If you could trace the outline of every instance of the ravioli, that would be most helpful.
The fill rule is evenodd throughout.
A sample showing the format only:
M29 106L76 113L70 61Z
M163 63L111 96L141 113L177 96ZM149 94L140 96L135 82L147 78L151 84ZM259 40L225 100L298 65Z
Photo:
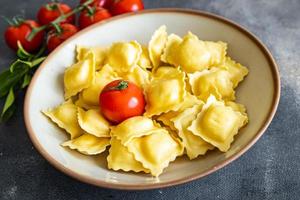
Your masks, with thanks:
M108 169L138 172L144 172L156 177L160 175L168 165L178 157L184 154L191 160L195 159L214 149L224 152L228 151L238 131L249 122L245 106L235 102L235 90L248 74L248 69L241 64L231 59L227 53L227 43L219 41L202 41L195 35L189 32L182 38L175 34L168 35L166 26L162 25L156 30L147 45L142 45L133 40L116 42L107 47L94 47L76 46L76 63L66 69L64 76L65 102L58 107L42 112L72 137L61 145L87 155L94 155L102 153L110 145L107 161ZM143 91L145 100L145 112L140 116L131 117L118 124L111 124L104 116L99 105L99 97L104 87L114 80L124 80L134 83ZM123 112L122 109L116 112Z
M99 109L93 109L86 111L80 108L78 108L78 121L81 128L86 132L92 135L99 137L110 137L110 124L102 115Z
M111 142L111 146L109 150L109 154L107 158L108 167L109 169L118 170L128 171L141 172L149 173L149 170L144 168L142 164L139 161L135 160L135 159L132 153L128 151L128 149L126 146L122 145L121 141L117 139L114 137L112 137Z
M165 47L165 46L167 39L168 36L166 30L166 26L163 25L156 30L150 40L148 48L150 60L151 60L153 67L153 71L159 66L161 62L160 59L161 56Z
M174 35L170 36L170 41L166 49L164 54L162 58L165 62L169 63L175 66L181 66L184 71L188 73L192 73L197 71L201 71L215 65L222 63L225 58L227 46L227 44L223 42L219 42L203 41L198 39L198 37L189 32L181 41L180 38Z
M120 79L119 78L117 74L117 73L113 71L113 70L109 65L105 65L100 71L96 72L95 77L95 82L89 87L83 90L80 94L78 100L75 104L86 109L95 109L99 108L99 96L103 88L109 83L114 80Z
M172 118L177 116L178 115L183 111L188 108L193 106L196 105L202 104L203 102L193 95L189 93L186 93L186 97L185 97L183 102L180 105L178 110L176 111L170 111L166 113L164 113L157 117L157 120L162 122L165 126L167 126L172 130L176 130L176 129L172 121L171 120Z
M185 74L178 69L172 67L172 73L165 74L161 74L159 70L164 70L164 67L159 67L156 75L149 84L145 86L145 96L147 104L145 108L146 111L144 115L150 117L154 115L158 115L165 112L178 110L181 102L183 102L186 93L185 90Z
M176 67L178 63L177 59L178 53L179 52L177 52L181 43L182 43L182 38L175 34L170 34L167 38L167 40L165 48L163 53L161 56L161 60L166 63L174 64Z
M188 74L189 80L193 94L197 96L201 99L205 101L211 94L215 96L219 99L230 100L234 100L235 98L235 93L229 72L224 69L220 68L212 68L209 70L204 70L200 72L196 72L192 74Z
M146 135L152 134L152 131L158 128L154 123L152 119L142 116L135 116L137 117L132 117L125 120L116 126L111 127L111 135L115 137L121 141L121 143L125 145L131 140L135 137L140 137Z
M84 134L79 137L68 141L61 144L61 145L65 147L69 147L70 149L74 149L78 151L83 154L88 155L94 155L99 154L105 151L106 147L110 144L110 138L100 138L93 135L88 134Z
M142 53L138 62L137 65L143 68L144 69L151 69L152 67L151 60L150 60L148 48L146 46L142 46Z
M94 54L90 52L85 58L83 61L79 61L79 62L66 69L64 75L65 98L66 99L67 99L75 95L84 89L87 88L94 83L95 75L95 58Z
M129 151L133 154L135 159L141 162L144 167L150 170L150 173L154 176L158 176L162 173L164 168L168 166L170 162L175 160L177 156L183 155L183 147L180 141L170 135L167 130L161 128L149 135L145 135L141 137L136 137L126 144Z
M142 53L142 49L141 45L137 42L136 41L133 41L129 42L117 42L113 44L110 48L108 55L108 63L114 70L114 71L122 73L127 72L131 72L133 68L138 62Z
M83 61L88 54L90 52L94 53L95 57L95 68L96 70L100 70L104 64L107 56L108 50L107 48L103 47L88 47L77 45L76 48L77 55L76 57L78 62L81 61Z
M77 106L74 105L71 99L67 101L55 108L47 110L42 112L48 117L61 128L62 128L67 131L66 132L70 134L71 139L77 138L78 137L84 133L84 132L80 127L77 120Z
M236 62L229 57L226 57L225 61L218 66L224 68L229 72L230 78L233 84L233 86L235 89L238 85L244 78L248 73L248 69L244 66L243 66L239 63Z
M229 149L232 142L239 129L243 126L247 120L247 117L241 113L233 110L230 106L226 106L223 101L217 101L214 96L210 96L207 101L207 102L203 107L202 111L197 115L197 117L188 128L192 133L199 136L204 140L209 143L218 148L220 151L225 152Z
M149 84L150 80L150 75L149 71L146 70L137 65L135 66L134 66L131 72L121 73L118 75L122 78L131 82L132 82L141 87L145 85L145 84Z
M178 132L179 137L182 139L187 154L190 159L194 159L200 155L204 155L207 151L212 149L215 147L205 141L200 137L196 135L195 135L190 131L187 129L196 118L198 113L201 111L203 104L197 104L199 105L194 105L193 107L185 109L184 111L180 113L176 116L170 119L174 124L174 126Z

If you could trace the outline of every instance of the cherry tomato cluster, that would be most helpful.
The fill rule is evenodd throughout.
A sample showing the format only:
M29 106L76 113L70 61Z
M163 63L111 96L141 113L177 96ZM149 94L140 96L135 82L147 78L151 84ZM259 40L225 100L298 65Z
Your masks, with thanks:
M109 18L113 16L129 12L133 12L144 9L144 6L142 0L80 0L80 5L73 9L68 5L64 3L52 2L45 5L40 8L37 15L37 21L33 20L16 20L15 18L5 32L5 39L8 46L16 51L18 48L17 42L19 41L25 50L31 53L38 51L44 42L45 35L47 35L46 41L46 45L49 52L53 50L63 42L81 29L85 28L95 23ZM80 12L77 24L76 26L76 13Z

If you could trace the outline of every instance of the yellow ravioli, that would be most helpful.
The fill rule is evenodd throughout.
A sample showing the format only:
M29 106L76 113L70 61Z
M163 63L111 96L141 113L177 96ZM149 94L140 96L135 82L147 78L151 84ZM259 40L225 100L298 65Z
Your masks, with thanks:
M89 87L90 85L94 83L95 75L95 58L93 53L89 53L83 61L80 61L65 70L64 78L65 98L67 99L75 95L84 89Z
M77 106L75 106L72 102L70 98L68 101L67 101L55 108L44 111L42 112L60 127L64 129L70 134L71 138L72 139L76 138L83 134L84 132L80 127L78 123L77 116Z
M105 62L107 56L108 50L107 48L103 47L86 47L78 45L76 47L77 57L76 55L77 61L83 61L88 54L89 52L93 52L95 56L95 69L97 70L101 69Z
M140 136L151 134L153 130L157 129L158 128L151 119L143 116L135 116L137 117L132 117L125 120L116 126L111 127L111 135L115 137L121 141L125 146L132 138L137 137L142 137Z
M129 152L126 146L122 145L121 141L117 139L114 137L112 137L111 142L111 146L109 150L109 154L107 158L108 166L109 169L118 170L129 171L140 172L142 171L149 174L149 170L144 168L140 162L136 160L131 152Z
M193 94L197 96L201 99L205 101L211 94L215 96L220 99L230 100L234 100L235 98L235 92L233 88L233 85L230 79L230 75L229 72L224 69L220 68L212 68L209 70L204 70L200 72L196 72L192 74L188 74L189 80Z
M137 64L138 65L144 69L151 69L152 67L151 60L150 60L148 48L146 46L142 46L142 53L139 60Z
M168 43L164 54L162 58L165 62L169 63L175 66L181 66L184 71L188 73L192 73L197 71L201 71L217 64L222 63L225 58L227 46L227 44L223 42L219 42L203 41L198 39L198 37L189 32L182 40L177 36L171 36L169 44Z
M177 156L183 155L183 147L180 141L169 134L167 130L161 128L151 134L134 138L129 142L126 145L129 151L133 154L135 159L141 162L144 167L150 170L150 173L154 176L158 176L162 173L164 168L168 166L170 162L175 160Z
M136 41L132 41L130 42L118 42L113 44L110 48L108 55L108 63L114 70L114 71L122 73L132 71L132 69L138 62L142 53L142 49L141 45L137 42Z
M182 103L186 94L185 89L185 74L178 69L169 67L168 70L172 69L171 73L162 74L160 71L165 69L165 67L161 67L157 69L157 74L153 75L155 76L149 84L145 86L145 97L147 102L145 116L149 116L158 115L162 113L174 110L175 111L179 109L181 101Z
M201 137L202 139L218 148L221 151L225 152L229 149L232 142L239 129L244 125L247 120L247 116L246 116L239 112L233 110L230 106L226 106L223 101L217 101L214 96L210 96L207 101L207 102L203 107L202 111L197 115L197 117L188 128L192 133Z
M167 26L163 25L156 30L150 40L148 48L150 60L151 60L153 67L153 71L159 66L161 62L160 59L161 56L165 47L165 46L167 39L168 35L167 37L166 27Z
M99 109L93 109L86 111L80 108L78 108L78 121L81 128L88 133L95 136L100 137L110 137L110 124L102 115Z
M61 145L65 147L69 147L70 149L74 149L83 154L88 155L94 155L99 154L105 151L106 147L110 144L110 138L103 138L97 137L93 135L88 134L84 134L79 137L65 142L61 144Z
M235 89L238 85L244 78L248 73L248 69L240 64L236 62L229 57L226 57L225 61L223 63L219 64L219 66L224 68L229 72L230 78L233 84L233 86Z
M203 104L197 104L199 105L194 105L193 107L185 109L184 111L180 113L175 117L171 118L171 120L174 124L175 127L178 132L179 137L182 139L184 147L185 147L187 154L190 159L194 159L200 155L204 155L207 151L212 149L215 147L205 141L200 137L196 135L195 135L190 131L187 128L191 125L192 121L196 119L198 113L201 111Z

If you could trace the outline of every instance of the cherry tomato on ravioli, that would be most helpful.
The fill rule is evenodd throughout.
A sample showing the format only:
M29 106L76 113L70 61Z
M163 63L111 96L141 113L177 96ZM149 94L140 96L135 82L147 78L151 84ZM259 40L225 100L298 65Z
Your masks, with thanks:
M145 106L145 101L142 89L134 83L124 80L115 80L106 85L102 91L99 97L99 102L102 113L108 120L116 124L121 122L131 117L136 116L143 115Z
M66 4L53 2L54 3L49 3L40 8L38 12L37 18L40 24L45 25L50 23L57 18L63 14L66 14L72 11L71 7ZM65 20L61 23L74 23L75 19L75 15L71 15Z
M126 13L130 12L134 12L145 9L144 8L143 1L141 0L114 0L110 7L110 10L113 15L117 15Z
M98 7L94 6L93 7L89 7L89 9L84 9L81 13L79 19L79 28L82 29L91 25L97 22L99 22L103 20L107 19L111 17L111 14L106 9L96 6Z
M32 40L29 41L27 37L31 33L33 28L37 28L41 26L35 21L31 20L23 20L25 21L21 21L17 24L13 25L11 25L6 29L4 37L6 42L8 46L14 50L17 50L18 48L17 42L20 41L21 44L26 51L30 52L34 52L38 50L42 43L44 38L44 31L41 31L34 36Z
M47 48L50 53L52 51L63 42L73 35L78 32L78 28L75 26L74 25L65 23L60 25L61 31L61 33L56 33L58 32L54 29L53 29L48 33L47 42Z

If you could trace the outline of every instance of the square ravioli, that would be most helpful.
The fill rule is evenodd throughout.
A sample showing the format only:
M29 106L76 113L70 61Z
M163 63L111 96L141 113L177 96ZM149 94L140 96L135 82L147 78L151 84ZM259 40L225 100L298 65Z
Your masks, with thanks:
M223 42L219 42L205 41L199 40L197 36L190 32L182 39L175 35L169 35L168 39L164 53L162 56L162 60L175 66L181 66L184 71L188 73L192 73L197 71L201 71L210 67L216 65L220 63L225 59L227 44Z
M191 124L196 118L198 113L202 110L203 104L202 102L202 104L194 105L193 107L186 109L175 117L171 118L171 120L174 124L174 126L178 132L179 137L182 139L187 154L190 159L194 159L200 155L204 155L207 151L212 149L215 147L214 146L208 143L199 136L193 134L188 128Z
M128 171L141 172L149 173L149 170L144 168L141 162L137 161L132 153L128 151L128 148L122 144L120 140L119 140L114 137L113 136L110 142L111 146L109 150L109 154L107 158L108 168L116 171L118 170L122 170L128 172Z
M222 68L215 68L215 67L208 70L204 70L200 72L196 72L191 74L188 74L189 82L190 83L193 94L199 97L200 99L205 101L211 94L217 97L218 99L233 100L235 99L235 93L233 85L230 74L228 71Z
M126 145L129 151L134 155L135 159L142 163L143 167L147 168L153 176L158 176L162 173L164 168L168 166L170 162L175 160L177 156L183 155L183 147L181 141L169 134L167 130L160 128L152 133L152 134L134 138L129 142Z
M210 96L207 101L202 110L197 116L197 117L188 128L192 133L199 136L204 140L209 143L218 148L220 151L225 152L229 149L232 142L239 129L244 125L247 120L247 116L246 116L239 112L234 110L230 106L226 106L224 102L216 100L215 96Z
M138 62L142 53L142 49L141 45L137 42L136 41L132 41L130 42L117 42L112 45L109 50L108 55L107 61L110 66L117 72L122 72L120 73L128 72L132 71L132 69Z
M165 112L178 110L180 106L179 106L181 102L183 102L186 93L185 88L185 74L178 69L169 67L160 67L157 71L152 80L149 84L145 86L145 96L147 104L145 108L146 112L145 111L145 115L150 117L154 115L158 115ZM170 68L172 73L159 73L166 68Z
M65 100L75 95L80 92L84 89L89 87L90 85L94 83L95 75L95 57L93 53L91 52L90 51L83 61L80 61L70 67L66 69L64 76Z
M77 106L73 104L72 100L70 98L69 100L58 106L52 109L50 109L42 111L42 112L61 128L65 130L70 135L71 139L77 138L78 137L84 133L84 132L79 125L77 118Z
M95 68L96 70L100 70L104 64L107 56L108 50L107 48L103 47L88 47L77 45L76 47L76 51L77 55L76 56L77 62L85 60L86 56L91 52L95 55Z
M110 144L110 138L103 138L97 137L93 135L89 134L84 134L79 137L65 142L61 144L61 145L65 147L69 147L70 149L74 149L83 154L88 155L94 155L99 154L105 151L106 147Z

